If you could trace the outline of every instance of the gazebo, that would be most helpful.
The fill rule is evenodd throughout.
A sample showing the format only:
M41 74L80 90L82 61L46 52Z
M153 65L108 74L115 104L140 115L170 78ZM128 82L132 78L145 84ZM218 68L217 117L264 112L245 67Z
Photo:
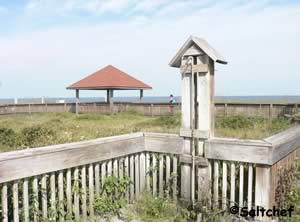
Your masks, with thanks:
M142 101L143 95L143 90L152 89L152 87L133 77L117 68L111 65L109 65L92 74L67 87L69 89L76 90L76 112L78 115L79 109L78 110L79 96L79 90L107 90L107 104L108 102L112 108L113 104L113 94L114 90L140 90L140 101Z

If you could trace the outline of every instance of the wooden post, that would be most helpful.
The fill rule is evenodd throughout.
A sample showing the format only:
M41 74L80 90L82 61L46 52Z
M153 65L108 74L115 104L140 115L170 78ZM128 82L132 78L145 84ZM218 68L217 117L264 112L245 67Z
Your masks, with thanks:
M228 104L226 102L224 105L224 112L226 118L228 115Z
M76 115L80 114L79 113L79 89L76 89Z
M272 120L273 116L273 104L270 104L269 107L269 120Z
M191 75L186 75L188 74L182 73L181 85L182 105L182 110L181 127L183 128L190 129L191 127L191 93L190 89L191 85ZM191 164L181 163L181 198L185 199L190 200L191 196ZM188 138L184 137L183 145L184 147L184 154L190 155L191 151L191 142L190 138Z
M142 102L143 98L143 89L141 89L140 92L140 102Z
M201 188L200 193L208 193L209 183L209 169L205 164L197 165L196 161L204 163L209 161L204 159L204 141L214 134L214 71L215 62L219 62L225 64L227 63L221 56L218 60L219 55L208 44L205 40L191 36L171 61L170 66L179 68L182 75L181 80L182 106L181 104L182 115L180 135L183 137L183 154L180 158L181 170L181 199L191 201L194 205L196 183L195 179L196 165L198 168L198 177L200 177ZM197 196L200 202L208 198L203 195Z
M256 167L256 171L255 190L255 206L263 207L266 209L270 209L271 207L271 168L270 166L262 165L257 165ZM258 220L261 221L270 221L270 218L265 216L266 217L259 217Z
M108 91L108 102L110 107L110 111L111 113L114 112L114 108L113 95L113 90L111 89L109 90Z

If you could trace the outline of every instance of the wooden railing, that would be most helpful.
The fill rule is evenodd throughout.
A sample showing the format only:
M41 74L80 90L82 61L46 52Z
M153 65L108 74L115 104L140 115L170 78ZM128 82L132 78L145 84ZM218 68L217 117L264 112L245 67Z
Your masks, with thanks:
M116 102L112 108L106 103L79 103L79 108L80 112L89 113L101 113L105 114L113 112L121 112L133 110L148 116L159 116L180 113L181 107L180 103L173 104L165 103L136 103ZM234 116L238 115L247 116L257 116L267 118L274 118L282 116L285 114L294 114L298 110L299 104L263 104L229 103L215 103L215 112L217 116ZM75 103L46 103L42 104L14 104L0 105L0 115L9 114L17 114L24 113L28 114L32 113L55 112L75 112Z
M85 220L94 218L94 200L101 192L101 185L107 176L112 175L119 177L129 176L132 183L126 193L127 200L132 201L145 189L154 195L169 196L174 199L181 196L179 192L192 187L184 187L179 178L180 164L179 158L183 153L183 139L177 135L150 133L135 133L131 134L68 144L64 144L0 154L1 221L39 221L39 218L51 218L62 221L68 218L81 219ZM274 202L274 192L276 181L273 176L277 174L278 164L282 167L287 166L299 156L300 138L300 125L265 140L244 140L217 138L208 139L205 143L205 156L208 160L208 176L210 180L209 192L203 192L201 169L197 168L195 176L195 199L200 200L203 195L207 195L208 203L211 207L225 209L234 204L241 206L271 206ZM285 165L284 158L289 160Z

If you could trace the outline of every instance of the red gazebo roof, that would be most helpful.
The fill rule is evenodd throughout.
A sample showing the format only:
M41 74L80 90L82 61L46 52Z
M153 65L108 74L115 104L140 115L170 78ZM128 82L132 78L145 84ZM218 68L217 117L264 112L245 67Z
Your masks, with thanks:
M124 90L137 89L152 89L152 87L146 84L141 81L136 79L128 74L111 65L109 65L94 73L67 87L67 89L78 89L95 90L100 89L98 90L105 89L120 89Z

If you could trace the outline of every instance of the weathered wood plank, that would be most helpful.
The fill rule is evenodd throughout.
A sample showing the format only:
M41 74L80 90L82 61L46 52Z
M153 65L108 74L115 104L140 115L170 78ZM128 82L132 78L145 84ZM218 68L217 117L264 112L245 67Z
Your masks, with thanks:
M118 159L114 159L113 162L113 175L114 177L118 177Z
M2 212L2 222L8 222L8 193L7 184L5 183L3 184L2 184L1 201L2 205L1 203L2 210L1 208Z
M273 150L271 162L273 164L287 156L288 156L288 154L300 148L300 125L294 127L282 132L272 136L265 139L265 141L269 142L273 146Z
M67 206L67 214L68 216L72 215L72 186L71 181L72 183L71 173L71 169L68 169L66 173L66 190Z
M163 197L163 195L164 189L163 191L164 186L164 182L163 178L164 172L163 173L164 165L164 156L165 155L161 154L159 156L159 196L162 197Z
M129 171L131 183L130 186L130 201L133 201L134 197L134 181L135 183L134 176L134 155L131 155L129 158Z
M52 174L51 172L50 179L50 200L51 212L55 212L56 210L56 187L55 176L55 172L53 172ZM52 221L55 221L55 219L54 219L52 214L51 216L50 214Z
M39 177L35 176L32 182L33 184L32 183L33 190L34 206L33 205L34 209L34 220L35 222L39 221L37 213L39 212L39 193L38 182L38 178Z
M139 169L140 177L139 175L140 179L140 189L139 187L140 192L143 192L145 190L145 186L146 172L145 174L146 168L145 157L145 153L141 153L139 156Z
M14 181L13 184L12 193L13 191L13 216L14 222L18 222L19 220L19 206L18 189L18 181Z
M152 191L154 196L157 195L157 161L156 154L154 153L152 153L152 180L153 178Z
M141 133L136 134L106 138L85 142L81 142L69 144L56 145L43 148L30 149L26 151L21 151L9 152L9 154L0 154L0 183L11 181L18 179L24 178L70 168L110 159L121 157L126 155L144 151L144 139Z
M272 146L268 143L263 141L255 140L244 140L234 139L216 138L205 141L205 156L210 159L216 159L230 161L248 162L260 164L271 164L271 163L268 157L270 157L272 150Z
M89 212L90 220L93 221L94 219L94 177L93 164L90 164L89 167Z
M212 206L212 196L213 198L212 194L213 178L212 171L213 165L212 167L213 161L214 160L208 160L208 177L209 183L208 198L208 207L211 208Z
M178 136L179 135L170 134L150 133L144 133L145 145L145 150L151 152L155 152L159 153L164 152L162 153L177 154L182 154L183 152L183 139Z
M47 218L48 216L47 209L48 211L47 200L47 175L43 175L41 179L41 185L42 201L42 216L43 218Z
M252 199L253 182L253 165L251 164L249 164L248 171L248 193L247 191L248 199L248 203L247 205L248 209L251 209L253 205L252 203L253 199L252 201L253 197Z
M64 221L64 213L65 215L64 206L64 184L63 177L64 179L63 171L59 171L58 180L58 193L59 205L59 209L58 209L60 213L59 215L59 219L61 222Z
M147 151L146 156L146 188L147 192L150 192L150 155Z
M214 170L213 187L213 206L216 210L219 206L219 164L217 160L215 160L214 163Z
M177 158L175 155L173 158L173 174L172 172L173 182L172 186L173 198L175 200L177 200L177 176L178 178L177 169Z
M79 193L79 189L80 191L79 184L79 170L77 166L74 171L74 185L75 189L74 190L74 208L75 220L79 220L80 218L80 213L79 200L80 202Z
M170 190L171 186L170 181L171 165L170 156L168 155L166 155L166 181L165 181L168 188L168 192ZM169 196L169 192L167 195Z
M241 209L244 205L243 196L244 198L244 168L243 164L240 165L239 176L239 206Z
M86 179L86 168L84 165L81 169L81 213L82 219L83 221L87 221L87 196Z
M112 172L113 174L112 169L112 160L108 160L107 165L107 177L112 176Z
M29 222L29 201L28 184L28 179L26 179L28 178L24 179L23 184L23 204L24 218L24 222Z
M98 197L100 194L100 168L99 163L96 163L95 166L95 186L96 196Z
M227 165L226 161L223 161L222 164L222 209L224 209L224 211L227 207Z
M235 163L232 162L231 165L231 169L230 167L231 171L229 172L231 172L230 179L230 206L234 206L235 204Z
M101 163L101 186L103 186L105 182L106 174L106 162L102 162L104 163Z
M129 178L129 158L127 155L124 160L124 172L125 176ZM125 197L126 200L129 201L129 186L126 190Z
M139 158L139 154L136 154L134 158L134 162L135 178L134 184L135 186L135 197L139 197L138 196L140 192L140 173Z

